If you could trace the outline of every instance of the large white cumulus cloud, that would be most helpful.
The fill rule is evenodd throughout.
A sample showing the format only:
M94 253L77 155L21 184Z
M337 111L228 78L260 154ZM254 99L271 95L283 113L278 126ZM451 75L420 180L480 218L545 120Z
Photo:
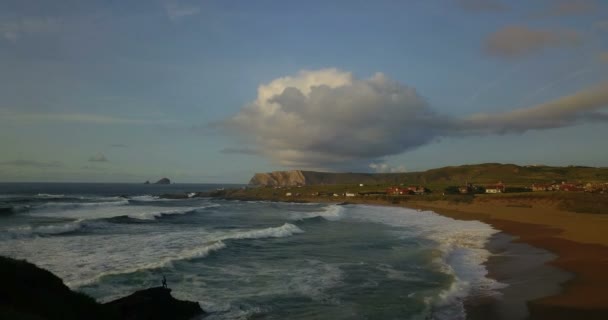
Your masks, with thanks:
M596 120L605 121L608 117L599 111L608 105L608 83L545 104L501 114L480 114L459 118L438 115L414 88L395 82L379 72L368 79L359 79L348 73L333 68L314 71L301 71L296 76L278 78L259 87L257 99L244 107L237 114L223 122L223 127L241 138L244 146L233 150L247 150L267 157L277 164L289 167L315 169L354 169L369 168L369 163L382 162L383 157L398 154L426 144L441 136L453 136L499 134L560 127L583 121Z
M350 73L332 69L315 71L303 71L293 77L280 78L258 88L258 98L226 122L227 126L253 142L258 152L273 159L277 163L284 166L310 168L329 168L348 165L369 164L368 160L401 152L429 142L436 136L443 120L430 109L427 102L412 88L400 84L379 73L368 79L357 79Z

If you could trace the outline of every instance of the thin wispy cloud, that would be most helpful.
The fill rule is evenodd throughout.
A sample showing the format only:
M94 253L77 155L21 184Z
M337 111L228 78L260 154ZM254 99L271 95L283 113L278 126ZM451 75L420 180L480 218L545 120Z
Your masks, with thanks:
M509 7L500 1L498 0L457 0L457 5L463 9L468 11L475 12L497 12L509 10Z
M373 171L377 173L398 173L405 172L407 171L404 165L401 165L394 167L386 163L369 163L369 168Z
M109 161L106 156L102 153L101 152L92 156L87 160L90 162L109 162Z
M608 113L603 112L608 106L608 81L595 86L561 98L532 107L516 109L512 111L500 114L476 114L458 122L462 133L493 134L520 133L532 130L550 129L564 127L579 123L599 121L608 121Z
M591 67L585 66L585 67L566 73L544 84L537 89L526 95L521 99L519 104L522 105L544 92L558 85L558 84L572 81L572 80L583 76L587 74L594 69Z
M175 21L179 20L186 17L200 14L202 8L198 5L186 4L179 1L174 0L166 1L164 7L167 15L170 20Z
M0 165L5 166L23 167L44 168L56 168L64 166L62 162L56 161L42 161L30 160L18 159L16 160L0 162Z
M374 164L373 170L386 170L381 159L387 156L399 154L431 143L441 137L457 137L514 133L564 127L584 122L607 121L608 117L602 110L608 106L608 83L539 105L500 114L479 114L457 117L438 114L413 88L394 81L382 74L377 74L367 79L358 79L350 73L332 69L303 71L294 76L282 77L260 86L257 99L244 107L235 115L224 122L223 127L227 133L236 135L240 141L277 164L288 167L333 169L344 168L345 162L355 168L369 168L370 163Z
M94 114L74 113L20 113L12 111L0 109L0 119L13 122L31 123L48 122L84 123L103 125L116 125L120 124L125 125L149 125L172 124L176 121L166 120L138 119L126 118Z
M44 18L22 17L24 18L4 19L0 23L0 37L6 40L15 42L25 35L55 32L60 26L59 20L52 18Z
M108 169L104 167L94 166L83 166L80 168L84 170L97 171L104 171Z
M230 148L225 148L219 151L224 154L238 154L253 155L257 155L258 153L259 152L252 148L242 147L238 148L234 147L228 147Z
M563 1L554 1L548 11L548 15L555 16L578 15L582 15L590 13L597 9L597 2L592 0L569 0Z
M594 28L600 31L607 32L608 32L608 20L601 20L603 21L598 21L594 23Z
M579 46L582 42L582 38L576 31L563 29L558 30L542 29L535 29L524 26L507 26L495 32L485 39L484 48L485 52L490 55L502 58L518 58L540 52L549 48L570 47L574 47Z

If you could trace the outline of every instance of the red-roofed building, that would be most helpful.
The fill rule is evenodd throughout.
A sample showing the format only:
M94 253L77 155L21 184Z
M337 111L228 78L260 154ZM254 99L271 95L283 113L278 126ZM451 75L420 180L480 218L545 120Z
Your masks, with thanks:
M504 193L506 189L505 185L501 182L498 183L494 185L489 185L485 187L485 193Z
M532 191L553 191L554 189L552 184L548 183L534 183L536 184L532 184Z

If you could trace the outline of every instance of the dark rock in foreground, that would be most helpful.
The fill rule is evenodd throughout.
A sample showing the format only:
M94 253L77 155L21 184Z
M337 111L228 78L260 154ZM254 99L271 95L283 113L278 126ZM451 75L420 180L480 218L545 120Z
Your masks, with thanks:
M25 261L0 256L0 276L2 280L0 287L0 319L22 320L61 319L69 320L84 319L100 320L113 319L145 320L166 319L189 319L205 313L196 302L183 301L172 298L170 289L159 287L138 291L131 295L103 304L99 304L92 298L84 294L72 291L64 284L62 280L50 272Z
M28 262L4 257L0 257L0 276L2 280L0 287L0 319L118 319L112 310L98 303L92 298L80 293L73 292L55 275Z
M105 304L113 309L124 319L140 320L167 319L190 319L198 315L205 314L197 302L184 301L176 299L171 296L171 289L160 287L155 287L138 291L128 296L107 303Z
M157 184L169 184L171 183L170 179L169 179L165 177L161 179L154 183Z

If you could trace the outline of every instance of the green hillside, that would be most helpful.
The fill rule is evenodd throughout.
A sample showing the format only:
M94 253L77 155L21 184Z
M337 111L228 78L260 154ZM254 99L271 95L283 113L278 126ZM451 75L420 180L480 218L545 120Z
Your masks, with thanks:
M599 168L576 166L561 167L541 166L520 166L512 164L486 163L482 164L443 167L420 172L398 173L337 173L306 171L289 171L255 175L250 184L262 185L266 183L255 183L261 181L260 177L267 177L271 176L277 181L277 185L294 185L286 180L297 175L303 185L349 185L356 184L379 185L402 184L431 185L461 185L467 182L478 184L489 184L501 181L505 184L527 186L533 183L552 182L559 182L564 181L581 183L592 182L608 182L608 168Z

